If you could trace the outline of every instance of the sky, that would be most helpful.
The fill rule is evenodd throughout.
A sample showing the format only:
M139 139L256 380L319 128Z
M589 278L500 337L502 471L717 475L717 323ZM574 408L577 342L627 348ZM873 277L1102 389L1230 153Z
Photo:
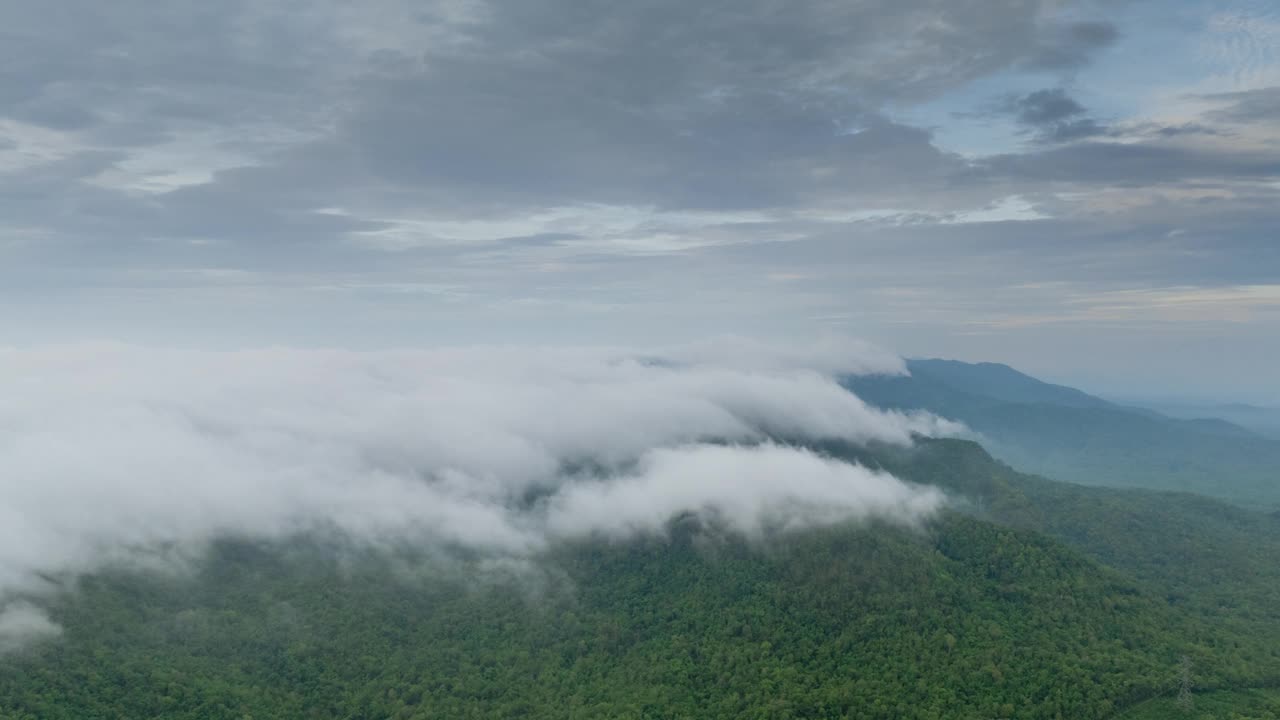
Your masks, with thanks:
M1260 0L1073 2L1061 0L634 0L521 0L222 1L56 0L0 5L0 344L24 348L102 340L170 347L250 348L275 345L375 349L495 343L562 345L682 343L729 334L801 343L826 335L859 337L904 355L1004 361L1039 376L1100 392L1280 402L1280 6Z

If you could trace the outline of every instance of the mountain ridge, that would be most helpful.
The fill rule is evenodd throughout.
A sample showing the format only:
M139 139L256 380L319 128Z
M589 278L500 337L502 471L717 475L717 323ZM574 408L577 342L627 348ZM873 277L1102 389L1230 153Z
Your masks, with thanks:
M1069 387L1045 383L1005 365L994 363L977 364L935 359L909 359L907 376L847 376L841 382L866 402L882 408L907 411L924 410L960 422L976 433L993 454L1021 469L1057 479L1084 484L1195 492L1239 503L1280 507L1280 442L1224 420L1171 418L1154 411L1118 405Z
M664 533L615 542L582 539L552 548L537 566L502 571L406 550L361 548L316 538L269 542L224 537L181 578L127 566L96 571L50 607L64 635L0 662L0 716L17 720L68 720L92 717L243 718L446 717L801 718L943 719L985 717L1103 720L1169 697L1167 679L1183 656L1194 658L1198 693L1231 692L1280 684L1280 609L1273 604L1280 521L1195 495L1083 487L1020 474L969 440L923 438L911 447L826 443L813 450L942 488L955 500L951 509L918 529L853 522L751 538L719 530L714 517L674 517Z

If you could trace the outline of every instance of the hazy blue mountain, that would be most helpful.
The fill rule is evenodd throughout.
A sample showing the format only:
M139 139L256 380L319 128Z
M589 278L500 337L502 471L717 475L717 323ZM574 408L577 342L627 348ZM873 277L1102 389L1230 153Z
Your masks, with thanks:
M1238 403L1212 404L1183 401L1172 399L1144 399L1128 400L1128 404L1146 408L1169 417L1187 419L1209 421L1222 421L1280 440L1280 408Z
M929 359L908 361L910 377L871 376L846 378L846 386L873 405L900 410L923 409L967 424L996 456L1023 470L1082 484L1188 491L1238 502L1280 506L1280 442L1218 418L1171 418L1152 410L1115 404L1072 388L1043 382L1004 365Z
M912 359L907 362L912 375L927 377L951 387L962 389L968 393L1000 401L1016 403L1047 403L1081 408L1112 407L1111 403L1074 388L1044 382L999 363L971 363L941 359Z

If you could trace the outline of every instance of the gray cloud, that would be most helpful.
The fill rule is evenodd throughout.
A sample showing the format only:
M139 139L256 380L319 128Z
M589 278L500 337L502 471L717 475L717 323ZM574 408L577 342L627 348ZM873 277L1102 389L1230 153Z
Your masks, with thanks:
M1085 108L1072 98L1062 88L1055 88L1036 91L1013 100L1011 109L1016 111L1018 121L1027 125L1040 126L1058 123L1078 117L1086 112Z
M926 331L932 338L949 338L961 309L984 308L983 262L997 262L1006 278L1111 290L1142 281L1225 286L1273 275L1276 259L1264 241L1275 222L1274 186L1280 166L1268 122L1269 91L1194 96L1193 105L1216 109L1163 119L1115 116L1114 87L1093 92L1090 66L1144 31L1131 16L1094 2L827 2L597 3L378 0L357 8L326 0L167 4L73 2L14 5L0 13L0 319L20 338L118 337L233 345L280 342L387 345L522 338L665 341L725 332L807 334L832 324L898 342L905 327L926 334L921 318L950 318ZM930 125L1006 88L1022 88L1000 117L975 118L977 138Z
M1253 90L1205 95L1205 99L1226 103L1225 107L1209 113L1210 118L1223 121L1252 123L1259 122L1273 123L1280 114L1280 87L1269 87Z
M218 176L219 191L197 192L192 199L216 217L244 217L240 227L286 232L298 226L285 215L313 210L338 176L343 194L376 204L399 204L398 187L431 204L613 202L711 206L787 205L815 191L814 172L824 172L823 185L844 182L870 190L877 169L902 168L864 153L869 140L845 133L850 127L893 128L876 114L887 103L922 99L1044 52L1046 45L1080 43L1097 34L1047 19L1049 3L1015 3L995 14L986 3L951 3L942 8L883 2L854 5L756 0L707 9L657 0L623 8L544 0L534 3L445 11L443 2L423 13L389 1L383 11L352 18L330 3L231 5L213 13L185 2L158 11L132 4L86 7L67 28L62 16L28 8L12 17L10 90L28 97L15 113L57 100L61 126L91 138L155 139L153 145L203 132L217 153L277 151L255 167ZM194 214L181 197L150 199L195 228L210 218ZM222 200L235 203L237 212L220 212ZM52 36L57 46L35 46Z
M1001 155L986 159L984 163L995 173L1025 180L1087 184L1155 185L1196 180L1208 180L1219 183L1238 180L1258 180L1280 176L1280 153L1239 150L1208 149L1191 145L1160 142L1125 143L1093 140L1029 153Z
M20 104L9 113L10 117L29 123L56 130L69 131L81 130L96 124L99 120L97 115L74 100L68 99L53 100L48 98Z
M999 110L1013 115L1016 121L1035 134L1038 141L1054 143L1067 142L1107 134L1109 129L1087 114L1087 109L1073 98L1063 88L1049 88L1035 91L1024 95L1008 98L1000 105Z
M1119 37L1118 29L1109 22L1094 20L1059 24L1039 39L1036 51L1025 62L1028 67L1043 69L1075 69L1090 62L1097 52L1113 45Z
M386 228L384 221L408 210L478 217L589 203L676 208L795 208L856 194L864 204L893 206L907 197L953 210L971 168L932 144L929 133L885 119L885 104L920 101L1001 68L1074 64L1113 35L1104 23L1057 20L1049 2L1015 3L997 13L986 3L949 3L944 7L882 2L854 5L764 0L699 9L659 0L617 9L550 0L513 6L479 2L414 5L385 0L380 11L352 14L329 2L233 4L216 12L178 2L161 11L131 3L61 15L30 7L11 13L7 91L17 100L12 113L59 112L61 126L83 145L37 193L28 171L0 183L16 224L54 226L58 235L37 252L65 256L120 245L158 265L243 266L304 261L325 269L377 262L351 252L351 235ZM197 170L174 166L174 144L202 148L187 164L209 165L207 183L181 178ZM178 183L168 193L121 191L130 183ZM336 205L348 214L315 212Z
M1129 129L1129 133L1140 134L1152 134L1165 137L1175 137L1183 135L1230 136L1230 131L1202 123L1190 122L1174 125L1163 125L1146 123L1140 124L1133 128Z

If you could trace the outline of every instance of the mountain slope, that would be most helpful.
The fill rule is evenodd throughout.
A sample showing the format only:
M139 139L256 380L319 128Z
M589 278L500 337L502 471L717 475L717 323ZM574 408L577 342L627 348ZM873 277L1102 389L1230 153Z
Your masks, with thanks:
M967 363L953 360L937 359L913 359L908 361L908 366L913 375L929 377L950 387L964 388L970 394L1005 402L1026 404L1041 403L1083 408L1114 407L1111 403L1073 388L1044 382L1019 372L1006 365L997 363Z
M1142 582L1174 604L1189 604L1216 622L1236 615L1232 609L1246 606L1254 609L1248 616L1261 624L1258 631L1280 632L1280 608L1271 599L1280 587L1280 566L1273 559L1280 556L1280 512L1255 512L1195 494L1079 486L1021 473L992 458L979 444L962 439L921 440L913 449L880 448L872 452L848 447L830 448L833 454L884 468L913 481L948 488L972 515L997 523L1045 534Z
M1241 689L1280 684L1280 609L1275 607L1280 519L1192 496L1073 486L1016 473L968 441L934 440L912 448L828 446L820 450L946 488L957 508L921 530L854 525L744 538L691 515L673 521L666 536L626 541L583 541L559 546L529 565L493 569L480 560L443 559L408 548L359 549L319 536L276 545L224 539L188 574L161 574L122 567L97 573L50 608L64 636L0 661L0 717L24 720L99 717L234 718L618 717L623 718L1102 718L1166 694L1181 656L1194 658L1198 690Z
M1280 442L1222 421L1172 419L1153 412L1115 405L1072 389L1040 382L1003 365L958 363L954 361L909 360L910 377L871 376L846 378L845 385L872 405L901 410L927 410L964 423L982 437L984 443L995 455L1019 468L1058 479L1085 484L1187 491L1247 504L1280 505Z
M675 532L673 540L566 547L551 561L560 580L492 579L473 586L457 578L418 580L399 577L388 561L370 556L346 572L314 556L284 560L279 550L226 544L196 578L180 584L130 572L98 576L58 611L67 636L0 667L0 715L7 718L162 717L184 718L389 717L633 717L734 718L819 717L929 718L990 716L1096 718L1157 693L1174 657L1210 636L1209 628L1051 540L955 515L924 536L898 530L849 528L805 533L762 548L711 533Z

